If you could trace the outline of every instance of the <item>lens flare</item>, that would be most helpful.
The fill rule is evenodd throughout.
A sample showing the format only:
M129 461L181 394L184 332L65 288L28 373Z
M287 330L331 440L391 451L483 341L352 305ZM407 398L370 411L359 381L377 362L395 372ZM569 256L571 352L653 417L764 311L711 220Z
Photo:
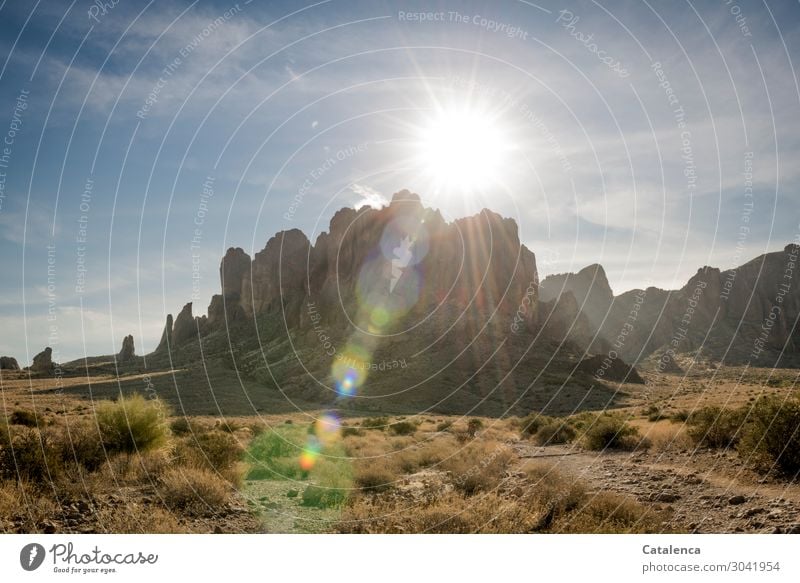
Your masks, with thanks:
M338 418L332 413L325 413L319 417L315 423L315 433L319 441L323 447L327 447L337 442L340 437L340 432L341 424Z
M314 436L309 436L307 443L301 454L299 463L300 467L303 471L310 471L315 464L317 458L318 458L321 447L320 441Z

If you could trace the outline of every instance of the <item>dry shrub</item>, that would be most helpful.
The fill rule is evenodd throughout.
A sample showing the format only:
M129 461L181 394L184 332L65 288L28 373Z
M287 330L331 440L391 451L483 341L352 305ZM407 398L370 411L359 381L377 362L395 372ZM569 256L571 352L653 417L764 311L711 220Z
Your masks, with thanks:
M516 457L510 447L500 442L486 442L482 441L471 443L453 456L443 461L441 468L451 473L452 481L455 488L467 495L472 495L480 491L488 491L497 487L504 479L506 470Z
M42 485L50 484L61 470L61 461L58 456L51 431L37 429L24 426L0 426L0 479L27 481Z
M159 448L167 445L171 434L166 417L167 412L166 405L156 399L146 399L139 394L121 398L115 402L105 402L99 405L96 410L97 421L103 443L108 451L130 453L142 452Z
M390 425L389 429L392 434L402 436L412 435L417 431L417 427L414 423L407 421L399 421Z
M455 534L526 532L529 513L523 506L514 504L494 493L467 498L453 492L448 492L437 498L411 505L408 501L400 501L378 497L368 500L362 497L353 504L347 506L334 529L341 533L430 533Z
M380 458L376 459L359 461L355 466L354 479L355 485L363 491L374 492L378 492L386 490L392 487L397 478L393 464L385 458Z
M414 502L402 499L380 496L355 496L345 508L334 530L345 533L538 533L565 532L662 532L664 517L632 501L613 495L590 496L583 485L572 479L565 478L551 467L543 464L536 464L527 468L527 478L522 491L515 494L501 490L466 497L455 490L439 496Z
M98 428L96 424L87 420L79 420L66 423L60 431L57 444L58 454L65 464L72 462L79 464L89 471L96 471L107 459L107 454L103 446Z
M665 532L666 514L644 506L635 501L616 494L602 492L588 498L585 504L554 524L553 532L596 534L604 533L619 534L650 533Z
M37 427L39 424L35 412L27 410L16 410L9 416L8 423L11 425L17 425L29 427Z
M163 475L158 490L165 503L169 508L183 511L189 514L213 514L229 501L231 492L228 484L209 470L188 467L170 469Z
M0 482L0 528L6 532L17 532L29 534L43 532L43 526L46 521L59 513L60 507L49 498L41 493L41 489L36 485L24 482Z
M658 451L681 450L689 449L692 445L691 440L688 435L685 426L676 424L668 420L664 420L656 423L645 426L641 430L644 435L650 442L652 447Z
M104 507L98 510L97 515L98 532L112 534L178 534L192 532L190 528L181 524L173 513L158 507L121 505L114 508Z
M582 438L582 444L586 449L598 451L608 449L634 450L638 447L650 445L642 439L637 429L620 416L615 414L600 414L587 426Z

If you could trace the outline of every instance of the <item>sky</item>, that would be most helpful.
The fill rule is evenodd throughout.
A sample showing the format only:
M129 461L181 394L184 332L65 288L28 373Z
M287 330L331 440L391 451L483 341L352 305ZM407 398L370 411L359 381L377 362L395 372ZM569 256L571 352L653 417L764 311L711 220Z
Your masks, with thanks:
M166 316L193 300L195 316L204 314L212 294L219 292L219 262L227 247L238 246L255 255L277 231L299 227L314 241L339 207L386 204L394 192L407 187L450 220L488 208L517 221L521 240L536 254L540 277L602 263L615 293L649 285L678 289L704 264L728 269L800 239L799 152L800 91L797 80L799 3L713 0L693 2L428 1L214 2L49 1L23 2L0 0L0 354L15 356L23 366L49 344L57 361L117 352L125 335L133 334L139 354L155 348Z

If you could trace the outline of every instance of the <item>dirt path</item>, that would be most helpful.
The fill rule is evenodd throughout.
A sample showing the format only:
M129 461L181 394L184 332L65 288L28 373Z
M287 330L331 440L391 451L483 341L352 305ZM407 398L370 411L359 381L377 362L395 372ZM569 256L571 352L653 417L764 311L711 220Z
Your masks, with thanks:
M748 532L775 533L800 533L800 486L773 481L761 483L732 455L709 453L636 453L618 452L600 453L583 451L565 446L538 447L528 442L518 442L515 447L524 464L548 462L554 464L561 472L586 482L592 490L614 492L633 497L643 503L671 507L674 513L672 526L678 529L704 533Z

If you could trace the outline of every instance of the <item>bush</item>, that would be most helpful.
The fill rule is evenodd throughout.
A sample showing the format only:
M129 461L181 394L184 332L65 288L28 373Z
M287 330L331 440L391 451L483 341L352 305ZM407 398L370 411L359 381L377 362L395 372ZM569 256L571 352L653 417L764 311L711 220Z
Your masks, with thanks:
M735 446L739 439L742 426L745 419L745 413L742 409L723 409L717 406L708 406L693 412L688 419L688 434L695 444L713 448L726 448Z
M0 426L0 478L23 481L28 481L38 484L49 484L60 473L62 466L61 462L56 455L51 433L28 427L20 427L16 429L12 429L6 426Z
M689 417L689 412L685 410L681 410L674 413L670 416L670 420L674 423L684 423L688 421Z
M170 425L171 431L176 435L184 435L188 434L192 432L192 428L189 420L185 417L181 417L173 420Z
M531 413L531 414L521 419L519 423L523 435L530 436L534 436L542 426L553 423L554 419L548 416L538 413Z
M320 508L337 507L344 503L352 486L352 478L348 465L328 460L320 460L311 472L314 483L307 486L303 492L302 499L302 505Z
M538 430L533 439L539 446L569 443L576 437L576 430L568 424L560 421L556 421L543 426Z
M37 417L34 412L26 410L16 410L9 416L9 424L30 427L37 427Z
M451 428L453 424L453 420L449 420L438 423L436 429L437 432L442 432L447 431Z
M192 446L198 450L200 464L219 472L232 468L241 458L245 449L233 435L219 431L211 431L196 436L191 440Z
M613 449L634 450L641 442L638 430L627 423L624 419L617 415L607 414L601 414L595 418L594 422L587 427L583 437L583 445L586 449L598 451L598 450Z
M507 445L499 442L491 442L479 443L473 442L463 449L456 455L446 460L442 464L443 469L450 471L452 475L453 483L456 489L469 496L481 491L488 491L497 487L505 477L505 472L515 457L513 453Z
M97 426L92 422L80 420L66 425L61 433L56 448L63 463L75 462L89 471L95 471L108 459L103 446Z
M148 400L141 396L135 394L129 397L122 397L116 402L103 403L97 407L96 416L103 442L107 450L111 452L131 453L148 451L165 446L169 442L170 430L166 420L165 406L159 400Z
M389 423L388 417L370 417L362 420L360 426L364 429L374 429L382 431L385 430Z
M408 421L399 421L389 426L390 431L395 435L411 435L415 433L417 429L416 425Z
M645 409L642 413L650 422L656 422L666 417L658 406L652 404Z
M788 477L795 478L800 470L800 400L786 400L775 397L762 397L755 402L742 429L737 448L740 455L745 457L759 469L765 471L777 469Z
M170 508L182 510L192 514L204 514L213 513L228 501L230 490L226 483L208 470L189 467L170 469L164 474L159 488L159 492L164 501Z
M355 484L364 491L379 492L391 488L395 479L395 475L387 465L381 460L369 460L356 468L355 475Z
M248 451L248 457L253 461L252 466L247 476L248 479L296 479L301 477L304 473L300 467L299 462L307 437L303 427L296 425L284 425L272 431L267 431L253 440Z
M357 427L353 427L343 424L342 423L341 429L341 433L342 437L355 436L359 436L363 435L363 431Z
M483 422L479 419L474 418L470 419L467 425L467 432L471 438L474 438L477 434L484 426Z

